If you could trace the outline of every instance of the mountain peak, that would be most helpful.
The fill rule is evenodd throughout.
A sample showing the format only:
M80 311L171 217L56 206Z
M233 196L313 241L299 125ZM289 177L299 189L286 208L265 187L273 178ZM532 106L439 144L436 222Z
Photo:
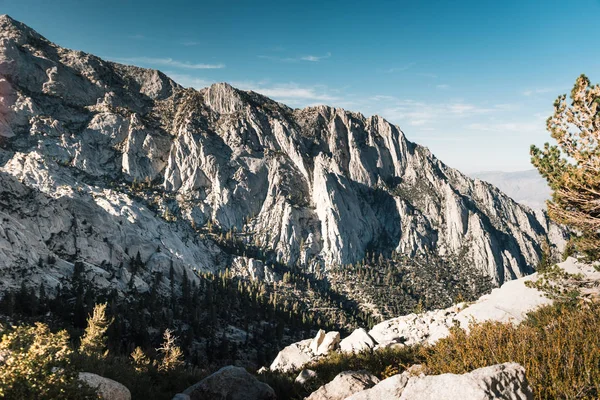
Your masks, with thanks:
M16 20L15 20L5 13L0 16L0 39L5 38L15 40L19 46L25 44L33 39L47 41L43 37L34 30L25 24Z

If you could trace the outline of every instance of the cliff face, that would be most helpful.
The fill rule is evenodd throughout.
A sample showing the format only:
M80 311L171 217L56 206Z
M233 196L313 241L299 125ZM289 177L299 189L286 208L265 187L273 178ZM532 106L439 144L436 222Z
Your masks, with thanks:
M158 71L116 64L82 52L60 48L22 24L2 15L0 27L0 269L41 265L38 259L57 258L53 266L38 267L59 279L76 259L86 262L108 281L115 278L100 265L117 265L139 252L150 270L163 270L173 263L180 273L185 269L216 270L230 264L231 257L207 236L201 238L194 229L209 224L230 232L248 243L273 252L278 261L326 271L330 266L357 262L368 251L449 256L466 259L500 283L532 272L541 255L541 244L547 237L555 250L563 247L564 231L549 222L543 214L517 204L490 184L469 178L439 161L425 148L408 141L399 128L382 119L324 106L293 110L256 93L240 91L222 82L200 91L183 88Z

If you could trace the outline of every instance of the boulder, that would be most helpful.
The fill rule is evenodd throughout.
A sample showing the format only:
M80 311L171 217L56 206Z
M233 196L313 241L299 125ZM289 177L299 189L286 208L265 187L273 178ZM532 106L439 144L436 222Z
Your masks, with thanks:
M424 343L433 344L441 338L446 337L449 333L449 328L454 325L454 318L459 311L463 308L465 304L461 303L445 309L439 310L434 310L419 314L414 313L384 321L376 325L369 331L369 335L382 347L388 347L381 344L387 343L391 345L397 343L402 343L409 345Z
M345 400L392 400L399 399L410 377L410 373L404 372L383 380L371 388L354 394Z
M313 354L309 347L313 339L309 339L291 344L280 351L272 363L269 368L272 371L288 372L302 368L305 364L309 363L313 358Z
M486 400L490 399L523 400L534 399L531 390L526 380L524 368L517 363L506 363L478 369L466 374L459 375L449 374L426 376L422 373L423 369L420 365L414 366L400 374L395 375L380 382L371 388L358 392L345 400L436 400L440 399L449 400Z
M322 329L320 329L312 340L310 344L310 349L313 354L317 354L319 347L323 341L326 335L326 332Z
M369 350L373 349L377 344L373 338L369 335L365 329L360 328L353 331L352 334L340 341L340 349L342 352L353 353L358 353L362 351Z
M440 399L453 400L480 400L495 399L518 400L533 399L533 395L525 375L525 369L517 363L505 363L478 369L464 375L447 374L428 376L411 377L406 384L399 399L404 400L436 400Z
M313 392L306 400L342 400L356 393L372 387L378 383L379 379L366 371L346 371L337 375L332 381Z
M324 336L315 353L317 355L326 355L330 352L337 349L340 342L340 333L335 331L331 331Z
M186 394L180 393L178 394L177 394L171 399L174 400L190 400L190 396Z
M317 373L315 371L308 369L303 369L296 378L295 381L297 383L304 384L310 380L311 380L317 377Z
M257 380L254 376L247 372L244 368L232 366L227 366L214 373L201 381L185 390L183 394L189 396L190 400L276 400L276 395L272 388L268 385Z
M263 366L262 368L261 366L261 368L257 370L257 374L259 374L260 375L265 373L270 370L269 369Z
M79 375L79 380L83 382L87 385L97 390L98 393L103 400L131 400L131 392L124 385L111 379L100 376L96 374L85 372L81 372Z

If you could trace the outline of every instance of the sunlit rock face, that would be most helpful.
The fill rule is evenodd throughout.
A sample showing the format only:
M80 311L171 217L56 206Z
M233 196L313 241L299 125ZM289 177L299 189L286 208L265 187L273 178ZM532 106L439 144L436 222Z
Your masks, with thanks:
M499 283L531 273L541 257L541 244L548 237L554 251L563 247L564 231L549 222L544 215L519 205L487 183L470 179L436 159L428 150L407 140L400 129L377 116L367 118L358 113L322 106L294 110L253 92L244 92L222 82L200 91L183 88L160 72L112 63L86 53L61 48L20 23L4 16L0 17L0 195L0 268L41 264L38 259L57 258L48 276L59 279L77 258L93 269L104 263L115 267L139 253L150 270L164 271L173 265L179 275L194 268L204 271L226 268L234 259L209 238L197 235L197 228L209 224L239 236L282 263L326 272L332 266L357 262L369 251L385 253L430 254L465 259ZM120 273L109 270L97 274L110 283ZM143 190L133 191L125 188L142 184Z

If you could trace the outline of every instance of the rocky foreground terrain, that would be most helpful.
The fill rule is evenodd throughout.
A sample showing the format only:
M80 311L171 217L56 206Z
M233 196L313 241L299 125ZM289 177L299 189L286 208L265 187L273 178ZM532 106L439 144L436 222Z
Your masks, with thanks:
M470 304L459 304L447 309L403 316L382 322L369 331L361 328L341 340L339 332L319 331L316 336L291 345L282 350L269 367L270 371L299 372L296 382L305 384L316 378L316 372L304 367L336 352L359 353L377 352L385 348L411 346L417 344L432 344L449 335L451 326L459 326L468 330L471 323L494 321L520 324L530 312L555 301L548 292L542 291L530 284L545 279L544 275L534 274L508 283ZM505 363L478 369L463 375L446 374L429 376L421 366L415 365L382 381L366 371L344 371L308 396L307 400L435 399L533 399L533 393L527 382L524 366L514 363ZM579 262L574 258L569 258L557 266L569 279L559 281L562 288L578 288L583 299L597 298L599 294L600 273L598 269L588 264ZM204 392L197 390L204 385L214 391L218 390L209 383L229 374L230 370L221 370L173 399L204 399ZM253 399L275 399L274 393L257 382L253 386ZM241 391L222 388L220 393L239 396ZM260 387L264 391L256 393Z
M396 252L410 257L420 254L459 258L499 283L531 273L541 258L541 244L547 240L555 253L563 247L564 232L539 213L516 203L490 184L469 178L439 161L425 148L408 141L399 128L381 119L326 106L292 109L253 92L241 91L223 83L200 90L184 88L160 72L109 62L89 54L61 48L19 22L2 15L0 22L0 264L4 287L17 287L23 279L55 288L80 260L96 285L120 288L132 279L127 264L138 252L149 270L167 272L172 264L178 277L185 271L217 271L231 266L234 261L243 266L248 265L251 251L234 253L218 239L223 236L235 237L263 261L298 267L312 273L326 273L331 267L358 262L369 252L386 255ZM139 291L147 290L150 276L142 274L133 278ZM125 265L115 273L110 268Z

